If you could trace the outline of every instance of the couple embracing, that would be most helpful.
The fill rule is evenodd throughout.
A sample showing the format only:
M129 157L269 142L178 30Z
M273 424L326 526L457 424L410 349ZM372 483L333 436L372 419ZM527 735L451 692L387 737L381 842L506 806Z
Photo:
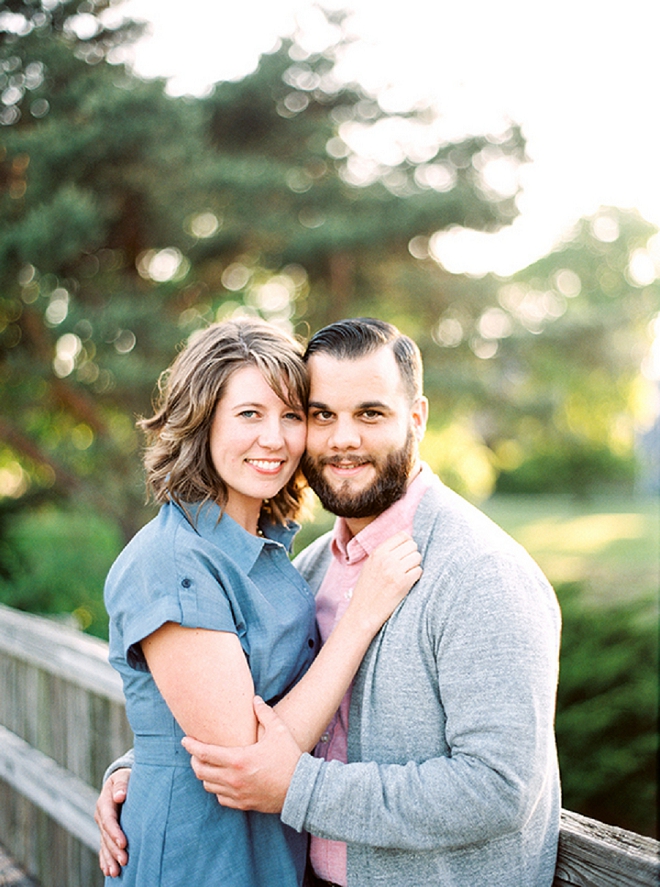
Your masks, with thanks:
M313 336L305 349L262 320L246 319L215 324L194 337L166 374L155 416L140 422L147 435L146 478L161 511L118 556L106 583L111 662L121 674L136 748L112 767L97 805L103 872L138 887L192 884L225 887L377 887L551 887L555 870L560 798L553 725L558 663L560 616L554 593L538 567L517 543L439 480L418 457L429 408L422 392L422 361L416 343L384 321L360 318L333 323ZM288 557L307 481L337 522L291 563Z

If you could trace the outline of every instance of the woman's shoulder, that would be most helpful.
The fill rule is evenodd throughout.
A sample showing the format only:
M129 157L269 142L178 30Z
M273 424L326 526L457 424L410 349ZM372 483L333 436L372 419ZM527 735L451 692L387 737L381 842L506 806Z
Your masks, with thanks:
M110 586L128 572L139 574L145 571L152 573L166 573L171 570L176 559L176 552L181 546L186 547L186 538L189 534L196 535L180 509L171 502L162 506L157 515L140 529L119 554L110 570L106 585Z
M135 558L153 552L160 553L165 549L170 550L173 543L177 542L182 530L185 537L188 531L195 533L181 509L173 503L169 502L163 505L155 517L142 527L128 543L120 555Z

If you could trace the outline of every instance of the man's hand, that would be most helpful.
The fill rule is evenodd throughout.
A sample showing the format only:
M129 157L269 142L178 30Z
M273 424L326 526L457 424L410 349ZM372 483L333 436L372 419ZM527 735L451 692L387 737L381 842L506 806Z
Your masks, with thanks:
M192 757L192 766L197 777L202 781L207 792L215 794L222 805L243 810L257 810L268 813L279 813L283 806L287 791L301 752L289 730L279 716L258 697L254 698L255 713L259 722L259 742L249 746L229 748L205 744L186 736L181 742Z
M131 772L129 768L122 768L112 773L104 784L96 805L94 818L101 832L101 844L99 854L99 859L101 870L106 877L117 877L121 871L121 867L127 865L128 857L126 850L127 843L126 838L119 825L119 811L126 798L128 784Z

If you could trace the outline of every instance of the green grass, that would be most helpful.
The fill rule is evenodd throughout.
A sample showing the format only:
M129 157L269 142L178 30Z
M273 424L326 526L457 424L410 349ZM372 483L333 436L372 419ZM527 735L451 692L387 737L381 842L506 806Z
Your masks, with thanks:
M642 599L657 605L660 582L660 510L657 499L649 497L606 496L583 500L566 496L498 495L481 504L482 510L507 531L529 551L554 585L573 583L581 585L587 600L597 603L610 604Z

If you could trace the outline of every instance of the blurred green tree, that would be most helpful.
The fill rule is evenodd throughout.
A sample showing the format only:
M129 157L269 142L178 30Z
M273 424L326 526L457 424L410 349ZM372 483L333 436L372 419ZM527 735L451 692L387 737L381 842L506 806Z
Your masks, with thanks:
M506 280L490 275L478 280L448 275L428 267L429 281L435 274L443 298L426 302L427 313L421 336L427 370L427 388L438 411L455 427L460 418L470 447L462 449L480 464L487 493L494 489L511 492L571 492L582 496L610 484L632 489L636 473L636 433L650 418L655 395L652 380L640 372L654 337L653 319L660 316L660 236L656 228L631 210L603 207L593 217L580 220L568 237L549 254ZM430 442L437 449L442 443L442 428ZM422 280L416 284L417 292L425 292ZM450 477L457 465L446 466Z
M502 361L506 369L505 390L512 408L497 421L491 411L488 419L495 439L494 450L503 454L498 488L545 491L571 491L583 496L596 488L615 485L633 487L636 470L635 449L636 433L648 418L645 414L653 400L652 382L640 372L652 340L652 320L660 311L660 237L657 230L635 212L604 207L591 218L581 220L570 240L498 289L498 304L512 319L513 335L502 343ZM515 327L527 334L516 336Z
M4 487L28 505L32 492L73 499L113 518L127 539L145 519L132 420L147 409L157 375L170 361L177 343L197 327L240 306L304 330L373 305L378 297L395 302L398 292L381 290L391 264L414 262L407 248L411 238L455 223L490 229L511 219L515 211L513 198L490 193L483 177L484 164L495 156L523 162L525 150L519 130L446 144L435 136L421 157L404 138L397 166L372 161L366 173L350 143L356 132L387 123L400 129L430 127L428 110L388 116L358 86L340 86L333 78L333 50L309 57L291 39L263 59L255 72L238 83L223 83L207 99L174 99L166 95L162 81L142 82L120 63L122 46L140 32L132 22L111 28L104 23L110 1L13 4L0 21L0 62L4 87L0 149L0 379L4 396L0 431Z
M150 391L165 349L172 349L177 335L151 322L163 306L135 272L135 257L146 247L167 235L171 213L162 213L163 203L177 200L182 175L194 155L182 156L189 146L177 136L188 129L179 112L189 110L166 99L161 84L139 82L108 61L112 51L139 32L132 24L109 31L98 18L110 3L89 4L85 14L76 2L55 4L13 4L13 16L0 31L0 64L5 87L0 144L0 382L4 393L0 435L6 446L3 457L10 482L28 505L32 495L51 489L53 498L79 497L119 523L126 538L140 525L142 492L133 462L136 444L131 413L145 405L144 390ZM138 332L142 348L131 354Z

